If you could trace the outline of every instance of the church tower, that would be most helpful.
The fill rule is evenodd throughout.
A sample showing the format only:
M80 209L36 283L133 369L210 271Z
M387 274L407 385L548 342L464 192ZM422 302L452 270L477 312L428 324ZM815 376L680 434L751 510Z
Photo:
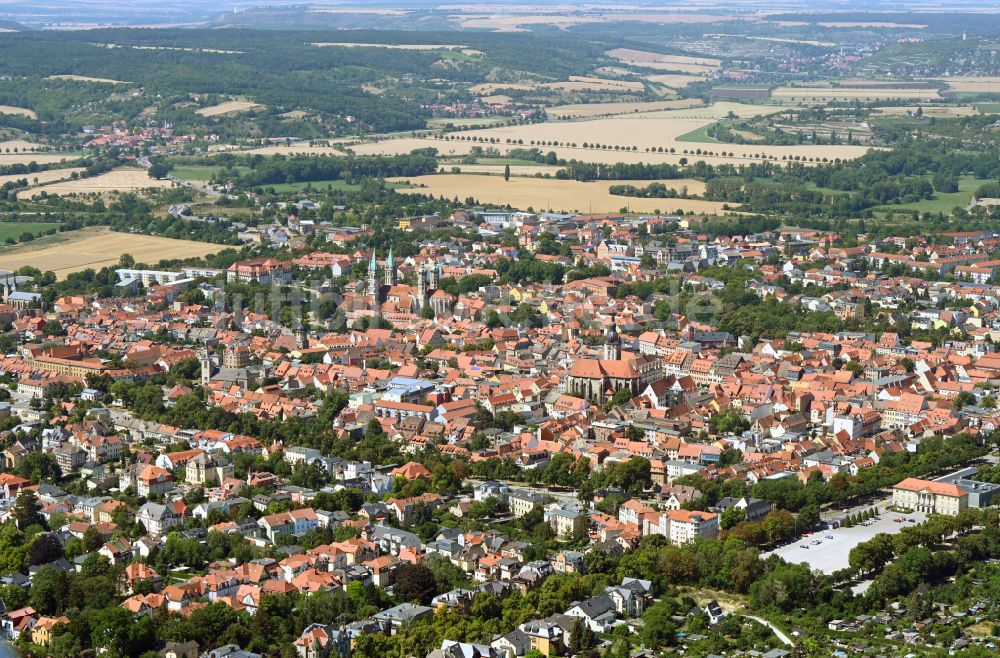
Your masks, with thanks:
M422 310L427 303L427 283L426 274L423 268L416 268L417 290L417 310Z
M617 330L616 320L613 316L609 334L608 334L604 349L604 359L610 361L616 361L621 359L621 340Z
M431 261L429 271L429 278L428 285L431 290L437 290L439 287L439 274L438 265L435 261Z
M385 285L391 287L397 285L397 271L394 262L393 251L392 246L390 246L385 265Z
M378 287L377 272L378 268L374 250L368 267L367 280L368 293L374 297L377 302L378 292Z
M209 393L208 387L211 379L211 362L208 349L203 347L196 352L197 357L200 365L200 383L207 401Z

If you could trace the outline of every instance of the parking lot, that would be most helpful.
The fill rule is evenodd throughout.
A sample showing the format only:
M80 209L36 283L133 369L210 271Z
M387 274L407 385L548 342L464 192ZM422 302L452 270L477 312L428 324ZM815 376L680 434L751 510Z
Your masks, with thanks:
M878 534L896 534L904 527L924 522L926 514L916 512L907 514L896 513L883 510L879 518L874 520L870 526L857 525L850 528L846 527L816 531L810 536L802 537L765 555L776 554L791 563L806 563L813 569L817 569L827 574L849 566L849 553L852 548ZM898 523L894 522L894 518L902 518L904 522ZM820 544L811 544L817 540Z

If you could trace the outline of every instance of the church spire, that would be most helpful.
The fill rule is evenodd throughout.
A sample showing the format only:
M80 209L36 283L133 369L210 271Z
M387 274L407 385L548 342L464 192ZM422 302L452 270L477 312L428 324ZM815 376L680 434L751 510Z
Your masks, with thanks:
M605 360L614 360L616 361L621 359L621 339L617 329L616 317L612 315L610 330L607 336L604 350Z
M397 282L397 272L394 264L393 249L391 245L390 246L385 265L385 286L395 286Z
M374 249L373 250L372 256L370 261L367 275L368 293L377 299L378 293L378 288L377 273L378 267Z

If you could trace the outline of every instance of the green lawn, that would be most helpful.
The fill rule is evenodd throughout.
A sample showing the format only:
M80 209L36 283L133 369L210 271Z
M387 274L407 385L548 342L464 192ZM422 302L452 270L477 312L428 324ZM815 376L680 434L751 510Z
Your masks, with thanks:
M976 103L975 106L978 111L984 114L1000 114L1000 102L986 102L984 103Z
M0 222L0 242L5 242L9 239L18 240L26 233L31 233L36 237L51 229L58 229L61 223L53 222L46 223L40 222Z
M925 212L949 214L955 206L964 207L970 202L974 191L987 182L967 175L959 178L959 191L952 193L937 193L933 199L905 204L880 206L873 209L877 212L908 211L915 210L921 214Z
M171 175L183 180L196 181L208 181L217 173L225 169L219 166L201 165L175 164L171 171ZM250 169L246 167L236 167L236 169L241 175Z
M723 143L709 135L709 130L717 124L710 124L676 137L676 141L681 142L706 143Z

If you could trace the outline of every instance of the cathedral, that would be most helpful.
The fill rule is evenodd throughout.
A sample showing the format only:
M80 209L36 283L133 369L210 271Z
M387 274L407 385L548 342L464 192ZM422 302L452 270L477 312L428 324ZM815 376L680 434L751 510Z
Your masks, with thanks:
M638 395L648 384L664 377L659 358L647 355L633 355L622 358L621 339L613 318L610 329L605 340L603 359L580 358L573 363L566 379L566 392L572 395L602 403L611 398L620 389L629 389L633 396Z
M441 273L439 265L435 262L429 262L416 270L416 286L398 283L398 274L394 259L393 251L391 246L385 262L384 276L380 285L378 263L373 252L368 268L366 293L370 297L375 308L384 313L409 313L418 315L429 306L436 317L445 316L451 314L455 301L455 297L439 288Z

